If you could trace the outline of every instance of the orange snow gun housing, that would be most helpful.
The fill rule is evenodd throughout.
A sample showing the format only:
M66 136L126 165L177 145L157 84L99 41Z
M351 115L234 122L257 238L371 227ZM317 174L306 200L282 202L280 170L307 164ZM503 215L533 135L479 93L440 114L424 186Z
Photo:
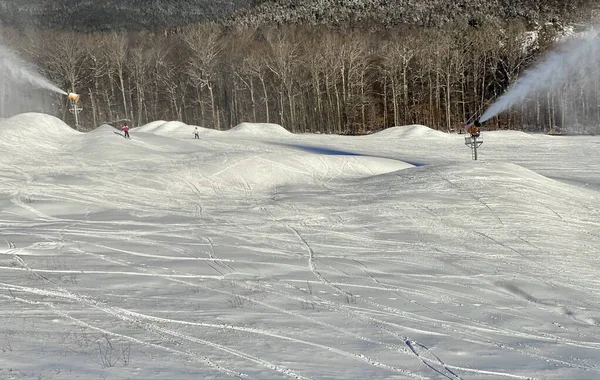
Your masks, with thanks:
M479 120L477 120L469 127L468 131L471 135L475 137L479 137L480 135L480 130L481 124Z
M68 99L75 103L77 103L79 101L80 95L76 94L71 92L72 93L68 93L67 98L68 96Z

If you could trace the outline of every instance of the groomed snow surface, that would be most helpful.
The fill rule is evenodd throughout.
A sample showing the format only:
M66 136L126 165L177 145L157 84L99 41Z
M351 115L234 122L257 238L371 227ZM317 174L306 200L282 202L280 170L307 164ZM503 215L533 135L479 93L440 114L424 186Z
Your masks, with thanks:
M129 141L108 125L86 134L76 132L56 118L40 114L22 114L0 122L0 379L599 379L600 374L600 138L533 135L510 131L484 132L478 161L473 161L461 135L448 135L420 126L395 127L367 137L292 135L274 124L243 124L224 132L200 128L200 139L193 139L193 126L161 120L132 130Z

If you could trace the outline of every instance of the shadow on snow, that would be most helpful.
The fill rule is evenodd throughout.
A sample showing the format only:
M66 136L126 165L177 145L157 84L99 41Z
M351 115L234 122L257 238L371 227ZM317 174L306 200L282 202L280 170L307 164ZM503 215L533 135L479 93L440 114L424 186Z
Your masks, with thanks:
M394 157L375 155L366 154L347 151L330 148L326 147L316 146L297 144L276 144L288 147L301 150L312 153L325 155L346 156L354 156L373 157L389 159L405 162L416 167L427 165L425 163L419 162L414 162Z

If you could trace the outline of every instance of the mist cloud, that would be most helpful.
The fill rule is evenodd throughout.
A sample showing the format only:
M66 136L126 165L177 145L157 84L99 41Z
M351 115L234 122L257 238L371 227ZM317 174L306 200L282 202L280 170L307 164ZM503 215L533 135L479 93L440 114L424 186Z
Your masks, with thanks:
M592 30L576 37L572 37L566 41L557 49L549 54L539 63L529 70L503 95L479 118L483 122L516 105L526 101L532 94L551 91L571 81L581 81L593 70L597 71L600 60L600 38L598 32Z
M28 67L27 63L25 62L7 47L0 43L0 78L3 77L19 84L28 84L34 87L45 89L66 95L66 92L62 90L50 81Z

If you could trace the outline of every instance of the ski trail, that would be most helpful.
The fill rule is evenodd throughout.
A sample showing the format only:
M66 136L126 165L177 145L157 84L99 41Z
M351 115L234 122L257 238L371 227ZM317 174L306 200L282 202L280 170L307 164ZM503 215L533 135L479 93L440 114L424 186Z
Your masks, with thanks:
M436 372L445 377L449 379L456 379L461 380L463 379L451 370L446 365L439 357L434 354L425 346L421 344L407 339L405 343L409 348L425 365L429 367ZM415 345L416 346L426 351L424 352L431 356L435 359L436 364L441 365L445 371L447 371L451 376L446 375L445 373L439 370L429 363L429 360L426 358L415 349ZM352 260L362 267L362 271L377 284L387 288L387 286L383 284L376 278L368 272L368 268L357 260ZM398 295L408 300L403 294ZM398 294L398 292L395 288L393 293Z
M467 368L460 367L456 366L447 366L455 370L461 370L467 372L479 374L484 375L489 375L505 377L517 379L528 380L535 380L538 378L533 377L517 375L510 374L502 372L490 371L482 370L478 370Z
M407 340L406 339L405 343L414 354L416 356L427 366L444 377L448 379L456 379L461 380L463 379L447 367L448 366L443 362L435 355L431 353L429 349L421 344ZM415 345L425 350L426 353L434 358L435 363L433 364L430 363L431 359L426 358L415 349ZM439 370L433 366L435 364L440 365L452 376L449 376L443 372Z
M432 166L428 166L429 170L447 183L449 184L450 188L455 190L459 192L466 192L471 198L485 207L493 217L497 219L500 225L504 225L504 223L497 213L493 211L491 207L485 202L480 198L477 197L471 190L462 188L435 170Z
M488 330L515 336L525 336L522 334L527 334L530 338L539 339L551 339L557 341L564 341L565 338L559 336L536 332L538 335L524 333L512 330L499 329L494 327L488 326L472 319L465 317L454 315L460 319L470 320L472 324L480 326L480 331ZM541 264L533 260L521 252L495 239L484 233L478 231L466 230L459 228L451 228L460 233L466 233L471 236L488 240L520 256L524 259L545 270L547 269ZM564 315L556 312L556 310L548 308L544 308L543 305L537 304L534 303L535 307L541 310L555 314ZM544 277L538 276L539 281L556 288L558 286ZM442 221L443 219L436 212L427 207L423 207ZM589 324L587 321L578 320L572 316L568 316L573 320ZM583 300L579 299L581 303L585 304L593 308L593 306ZM522 300L522 298L518 298L511 294L512 299ZM522 239L517 233L513 233L517 238ZM446 312L446 314L453 315L453 313ZM582 344L577 342L571 341L575 344ZM570 282L569 286L573 286ZM460 190L456 185L455 187ZM591 341L589 344L592 345Z
M428 306L413 302L414 303L426 309L445 315L451 316L467 323L471 326L478 326L476 329L480 331L495 333L505 335L510 335L514 336L521 333L516 331L498 328L486 325L476 320L449 312L442 312ZM382 283L367 271L368 268L362 263L357 260L352 260L360 266L360 269L376 283L382 286L382 288L391 291L408 301L410 300L401 293L405 291L404 290ZM549 338L555 341L562 339L555 336L550 336ZM354 286L351 284L337 284L344 286ZM529 337L540 339L540 337L532 335ZM541 335L547 340L547 334ZM587 348L593 348L595 347L585 346ZM543 359L547 361L552 359ZM600 349L600 346L596 347Z
M440 321L429 318L417 316L411 317L405 312L397 309L379 304L373 301L362 298L357 299L373 306L377 309L385 311L392 315L396 315L419 322L428 321L434 325L450 331L457 331L452 322ZM485 342L468 339L473 343L493 346L521 353L521 354L541 360L555 363L565 365L569 367L600 372L599 368L586 366L547 357L539 355L491 341ZM309 268L320 281L333 289L349 296L353 294L344 291L337 285L326 279L317 271L313 261L314 253L312 249L293 227L289 226L307 248L309 252ZM402 327L370 317L365 315L359 314L351 310L346 310L349 314L364 320L370 320L373 325L382 330L396 337L405 343L410 342L417 343L407 337L398 334L384 327L383 325L391 325L397 327ZM508 331L470 326L463 333L480 337L468 330L473 329L485 332L495 331L501 333L508 333L512 336L519 336L524 338L549 340L552 338L539 336L513 331ZM572 341L567 342L564 338L556 338L565 343L580 346L587 348L599 349L593 345L583 345L580 342ZM450 369L457 369L450 365L442 362L445 369L453 376L456 376ZM422 360L411 347L411 351L421 360ZM471 372L477 372L477 369L471 369ZM344 304L339 307L347 309ZM429 353L433 356L437 357L433 353ZM507 373L506 376L514 376ZM419 346L426 349L424 345ZM460 325L464 329L466 326Z
M117 252L119 252L134 256L145 257L150 258L171 260L186 261L219 261L234 262L234 260L224 259L211 258L195 257L188 257L190 256L185 257L169 256L149 254L128 250L121 249L110 247L100 244L94 244L98 247Z
M259 329L240 327L230 325L218 324L213 324L198 322L191 322L165 318L155 317L133 312L125 311L129 314L142 318L158 322L162 322L196 326L211 327L221 329L227 329L249 333L267 336L305 345L330 351L342 356L362 361L377 367L379 367L396 372L403 372L405 371L393 366L378 362L362 354L356 354L341 350L333 347L306 341L301 339L293 338ZM293 374L288 369L286 374ZM273 369L281 372L281 370L276 368L271 368ZM305 378L303 377L295 377L298 378Z
M21 189L17 188L12 194L11 199L11 203L27 211L36 216L38 220L45 221L54 221L59 219L50 216L39 211L33 207L26 204L22 199L21 193ZM14 165L9 165L9 167L23 175L25 183L24 186L25 188L29 187L33 184L34 178L31 174Z
M49 269L30 269L15 267L8 267L2 266L0 269L12 271L30 271L35 273L78 274L99 274L114 275L141 276L146 276L155 277L155 274L124 271L109 271L87 270L71 270ZM184 274L172 274L164 276L175 278L198 279L204 279L221 280L225 277L221 276L200 275Z
M561 273L557 271L551 270L543 264L531 258L522 252L482 232L474 231L479 235L510 251L515 253L531 264L536 266L546 272L553 273L553 276L560 277ZM535 305L539 309L544 310L552 314L556 314L555 309L546 307L541 303L527 298L526 301ZM555 289L561 289L554 281L538 275L536 277L542 282ZM546 254L544 250L515 234L516 237L533 248ZM569 318L577 322L589 324L586 320L579 319L575 315L567 314ZM593 305L577 296L577 300L591 308L597 308L597 306ZM572 283L567 282L568 286L575 287ZM560 307L565 305L556 304Z
M14 242L10 241L5 238L3 238L7 244L9 250L6 253L8 254L10 251L10 250L14 250L16 248Z
M287 226L292 229L296 235L301 241L305 246L309 253L309 267L312 273L322 282L328 286L348 296L353 297L353 295L343 290L339 287L335 285L328 280L318 272L314 263L314 252L310 246L300 234L297 230L290 226ZM388 329L380 325L378 327L399 338L408 346L415 355L422 362L428 367L441 375L446 377L452 379L425 361L412 347L409 343L411 341L406 337L402 337ZM460 379L460 377L457 377L452 371L448 371L456 378Z
M538 355L490 341L485 342L480 340L468 339L476 344L497 347L514 351L530 357L572 367L581 368L589 370L597 371L597 369L568 362ZM397 335L384 327L384 325L394 326L394 328L411 329L407 327L386 322L360 314L354 311L344 311L349 317L358 319L373 325L397 337ZM288 314L297 318L302 318L306 319L306 317L277 308L267 303L261 302L249 297L237 295L246 300L280 312ZM164 275L157 273L155 274L170 281L180 282L195 287L201 287L205 289L229 295L234 294L224 290L219 290L169 277L169 275ZM427 318L429 322L436 326L441 327L449 331L455 331L456 328L454 323L444 324L444 322ZM462 324L457 327L466 334L480 337L472 331L473 325L467 329ZM540 339L540 337L535 335L510 332L512 336L517 335L529 338ZM411 320L419 321L423 322L423 317L410 317L403 312L400 315ZM503 331L491 328L484 329L480 328L475 329L485 333L492 331L501 332ZM386 311L391 316L398 315L399 310L391 308ZM339 308L319 303L319 305L333 310L339 310ZM135 268L143 272L149 272L144 268ZM384 345L389 348L398 351L398 347L392 347ZM581 345L581 342L570 342L575 345ZM398 336L403 342L408 338ZM384 306L373 303L379 309ZM106 260L107 258L100 255L99 257ZM348 334L347 330L340 333ZM337 288L342 284L335 284ZM546 337L545 340L550 340L550 337ZM121 265L128 265L124 263L118 263ZM585 344L581 346L588 348ZM96 254L89 253L91 256ZM325 326L321 323L317 323L321 325ZM347 305L340 305L344 307Z
M296 236L306 248L309 254L308 261L309 269L317 279L328 286L339 292L349 296L353 296L353 295L343 290L337 286L333 284L328 280L318 271L314 262L314 252L310 246L306 241L295 228L288 225L288 228L290 228Z
M332 325L300 314L294 313L288 310L274 306L265 302L240 294L233 293L226 290L211 288L203 284L194 283L182 280L181 279L155 272L146 268L133 267L142 272L151 274L164 279L194 287L198 287L213 292L226 295L234 295L242 299L262 306L269 309L294 317L306 320L314 324L323 326L329 329L333 329L342 333L350 335L362 340L386 346L395 351L399 350L398 346L393 346L380 342L375 341ZM327 346L323 346L327 350L333 352L362 361L376 367L384 368L392 371L401 373L405 376L418 379L425 379L423 377L406 370L387 365L370 358L364 354L347 352ZM132 267L130 264L116 259L107 258L102 255L86 252L80 250L81 253L99 258L123 266Z
M414 374L409 371L385 364L380 362L360 353L356 354L337 349L329 346L321 345L314 343L306 342L303 344L308 344L323 348L340 355L362 361L373 366L400 373L413 378L424 379L421 376ZM238 356L251 360L252 357L247 354L210 342L187 336L168 330L165 333L198 343L206 344L233 354L237 353ZM257 364L261 364L267 366L272 369L298 379L308 379L297 374L290 370L265 361L260 361L263 359L254 358ZM166 275L155 273L158 276L169 280L194 286L199 286L208 290L228 294L233 294L230 292L210 288L174 278L170 275ZM121 314L108 310L115 308L111 307L108 309L100 306L98 301L94 301L90 306L101 310L117 318L123 319ZM263 302L258 301L246 296L238 295L238 296L258 304L298 317L299 315L285 311L282 309L274 307ZM122 265L128 266L129 265L114 259L108 261ZM132 313L123 309L117 309L124 313ZM28 265L21 259L20 264L26 266ZM126 319L126 321L135 323L136 319L130 320ZM152 326L152 329L162 329L156 326ZM45 281L52 282L43 276L42 276ZM105 258L100 255L92 254L88 254ZM81 298L82 302L87 298ZM301 340L295 340L300 344ZM54 285L61 289L55 283Z
M59 309L53 304L49 302L36 301L24 299L19 297L0 294L0 298L24 303L32 305L40 305L48 307L55 313L84 327L115 337L123 339L145 346L155 348L182 355L195 358L199 358L211 367L232 377L239 378L248 378L248 375L240 372L233 371L214 363L203 356L187 350L183 351L163 346L126 335L112 332L98 327L76 318L65 312ZM49 293L32 291L31 293L52 296L60 296L62 293ZM17 288L13 289L9 285L1 288L10 291L14 290L27 292L27 290Z
M48 295L70 299L77 302L78 304L88 306L102 311L112 316L125 322L131 323L147 331L156 333L165 339L165 334L192 342L215 348L233 355L237 356L299 380L309 380L310 378L297 374L292 370L279 365L274 364L267 361L228 347L222 345L197 338L141 321L132 317L123 309L107 306L101 302L84 296L80 296L61 287L49 279L34 272L31 272L37 277L55 286L61 292L40 291L40 289L13 286L21 290L39 294ZM21 265L29 269L27 263L15 253L15 257ZM202 355L198 354L206 363L213 363L210 359ZM5 286L9 284L0 283Z
M590 370L597 370L593 368L584 366L583 367L572 363L545 357L525 352L521 350L505 346L497 343L472 340L473 343L499 347L501 348L513 350L534 358L553 362L559 364ZM147 275L161 277L170 281L174 281L197 287L200 285L171 278L172 274L166 275L149 271L143 268L137 268L135 269L141 271ZM306 317L280 309L266 303L258 302L252 298L243 296L243 298L255 303L260 303L261 305L298 318L308 319ZM128 264L117 259L113 259L97 254L82 252L119 265L128 266ZM387 322L367 317L362 318L372 321L370 323L381 326L381 324L388 324ZM578 342L565 342L565 343L587 348L591 348ZM234 293L224 291L220 291L203 286L205 289L219 292L230 295ZM441 326L450 331L454 331L455 327L450 326ZM409 327L392 324L388 325L405 329ZM539 339L539 336L529 335L522 335L531 338ZM331 325L327 326L317 321L318 324L331 329ZM348 331L336 329L336 330L348 335ZM493 331L489 329L484 329L480 331L486 332ZM319 303L320 306L331 308L332 307ZM386 346L397 351L397 347ZM397 312L390 312L390 315L395 315ZM345 284L336 284L338 287ZM554 339L550 337L545 339ZM316 321L312 320L313 324ZM349 334L356 336L356 334Z
M213 240L206 236L201 237L206 241L209 247L209 252L208 250L209 257L213 260L215 265L220 265L224 267L227 271L231 272L235 272L235 269L230 265L226 263L228 262L223 261L219 258L217 256L215 252L214 245L212 241Z
M36 216L38 220L45 221L55 221L60 219L58 219L50 216L39 211L33 207L28 205L23 201L19 190L13 194L13 196L11 199L11 203L27 211Z
M546 266L534 260L522 252L482 232L476 231L472 232L491 241L500 246L517 254L525 260L542 269L545 271L552 272L559 277L564 277L562 274L556 271L552 271ZM444 176L437 172L434 168L430 167L430 170L449 184L453 188L459 191L464 191L468 193L470 197L483 205L499 220L500 224L504 224L503 222L492 209L489 205L476 196L471 190L464 188L456 184ZM512 232L516 237L532 247L544 253L547 253L540 248L519 236L518 231ZM560 288L554 282L538 275L536 278L554 288ZM535 306L540 309L556 315L556 310L549 308L544 308L538 302ZM564 223L566 223L562 216L552 209L547 206L543 205L544 208L548 209L560 220ZM576 316L568 314L566 316L577 322L589 324L587 320L578 319ZM591 308L595 308L595 306L578 297L577 300ZM573 283L567 280L566 284L571 287L574 287Z
M177 261L207 261L211 262L216 261L227 263L249 264L250 265L256 264L256 262L248 260L239 260L204 257L192 257L188 256L184 257L149 254L106 246L101 244L92 243L94 246L116 252L118 252L134 256L153 258ZM291 264L262 261L260 265L266 265L282 267L287 267L293 269L298 269L298 266ZM221 274L223 272L217 271Z
M75 302L79 305L92 307L125 322L141 328L146 331L154 333L162 338L179 346L182 344L169 337L174 337L214 348L250 361L299 380L310 380L310 378L302 376L289 369L282 366L271 363L267 361L231 348L212 342L197 338L181 333L154 325L135 318L136 314L120 308L107 306L99 301L75 294L59 287L59 292L0 283L0 289L25 292L45 296L67 299ZM218 365L213 362L207 357L198 353L193 354L198 357L211 366L216 368L223 369L224 367ZM227 370L227 372L235 373L235 371ZM51 281L45 278L44 278L45 281Z

